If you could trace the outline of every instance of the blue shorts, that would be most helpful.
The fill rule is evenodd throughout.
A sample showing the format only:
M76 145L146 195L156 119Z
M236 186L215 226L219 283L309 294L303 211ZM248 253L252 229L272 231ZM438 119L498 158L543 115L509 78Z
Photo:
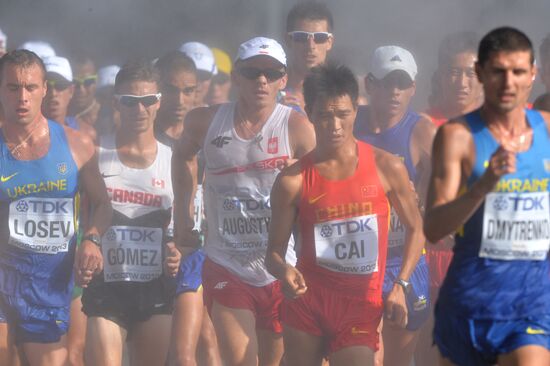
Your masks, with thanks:
M196 292L202 285L202 270L205 257L203 250L199 248L183 258L182 258L176 279L177 285L176 292L176 296L186 292Z
M406 296L406 300L408 312L408 321L406 329L413 331L419 329L428 318L431 310L430 311L429 270L423 254L419 260L416 267L409 280L412 286L411 291ZM401 261L392 260L394 261L388 261L385 273L383 289L383 297L385 301L389 293L392 289L401 269Z
M509 353L521 347L529 345L539 345L550 350L550 315L545 315L540 317L511 320L501 320L469 319L447 314L436 306L434 334L434 342L443 356L458 366L480 366L496 364L498 355Z
M69 304L65 307L52 307L38 306L29 304L19 297L11 297L0 293L0 322L9 324L15 331L15 340L17 344L26 343L54 343L59 342L62 336L67 333L69 322L69 318L70 308Z

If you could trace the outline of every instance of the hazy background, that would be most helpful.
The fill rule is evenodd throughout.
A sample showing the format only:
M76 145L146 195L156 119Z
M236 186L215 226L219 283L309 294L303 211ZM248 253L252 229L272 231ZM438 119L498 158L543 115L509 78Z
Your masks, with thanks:
M198 41L226 50L232 57L240 43L254 36L263 35L282 40L287 12L298 0L0 0L0 27L8 36L8 48L13 48L29 39L41 39L51 43L59 55L66 55L75 50L86 50L100 66L110 63L121 63L134 56L155 58L187 41ZM435 65L438 44L446 34L460 30L473 30L482 35L496 26L507 25L518 27L530 36L537 50L543 37L550 32L550 0L340 0L327 2L333 13L335 22L335 46L330 58L348 64L359 74L367 73L369 55L376 47L386 44L398 44L412 51L419 65L418 86L414 104L418 108L424 109L429 89L429 81ZM533 95L541 94L540 85L535 88Z

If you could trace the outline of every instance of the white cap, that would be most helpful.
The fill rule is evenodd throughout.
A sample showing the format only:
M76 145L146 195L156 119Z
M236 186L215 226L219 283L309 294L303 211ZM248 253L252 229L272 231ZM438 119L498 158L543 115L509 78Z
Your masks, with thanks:
M190 57L194 62L197 69L208 72L214 75L218 74L214 56L212 52L209 47L204 44L197 42L187 42L182 45L179 50L180 51Z
M47 57L43 59L47 74L48 73L56 73L61 76L69 82L72 82L73 78L72 71L69 61L65 58L57 56L50 56L52 57Z
M25 49L33 52L43 59L47 57L55 56L56 54L53 48L49 43L41 41L27 41L18 47L18 49Z
M118 65L110 65L100 68L98 71L98 80L97 87L100 88L110 86L114 86L117 73L119 72L120 68Z
M255 37L241 44L238 49L237 54L235 61L240 60L245 60L249 58L257 56L262 55L270 56L280 63L286 67L286 55L281 45L276 41L272 39L263 37Z
M408 74L412 81L414 81L417 74L417 65L412 54L407 50L397 46L383 46L376 49L371 60L370 72L376 79L381 80L391 72L397 70L402 70Z
M0 28L0 50L4 50L5 51L7 47L7 36Z

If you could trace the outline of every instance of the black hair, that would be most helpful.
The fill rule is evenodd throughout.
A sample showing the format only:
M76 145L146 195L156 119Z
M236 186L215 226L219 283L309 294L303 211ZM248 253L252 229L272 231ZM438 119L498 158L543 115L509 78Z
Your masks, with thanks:
M531 64L533 64L535 58L533 46L531 41L524 33L517 29L510 27L501 27L493 30L483 37L479 45L478 52L478 63L483 66L493 53L505 51L503 52L529 51L531 55Z
M477 33L470 31L462 31L460 32L452 33L446 36L441 42L438 51L438 63L440 66L449 64L455 55L465 52L471 52L476 55L479 39L479 37Z
M312 111L314 105L319 99L323 99L339 97L349 95L354 107L357 107L357 102L359 91L357 80L354 74L348 67L335 65L330 63L325 65L314 67L305 79L303 86L303 91L306 111Z
M328 31L331 32L333 28L333 17L331 12L325 3L318 2L314 1L305 1L297 4L292 8L288 14L286 24L286 31L289 32L296 30L294 28L299 20L305 19L310 20L326 20L328 25Z

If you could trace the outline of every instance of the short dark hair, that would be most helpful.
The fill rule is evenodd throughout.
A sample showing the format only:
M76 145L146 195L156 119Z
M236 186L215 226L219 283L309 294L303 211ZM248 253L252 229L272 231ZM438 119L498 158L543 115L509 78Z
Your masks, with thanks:
M46 72L45 66L42 59L37 55L33 52L25 49L20 49L16 50L13 50L3 55L0 59L0 84L2 80L3 71L6 64L10 64L18 66L25 68L29 67L33 65L37 65L41 69L43 76L43 80L45 80Z
M120 70L117 74L115 80L115 92L119 92L121 85L128 82L142 81L149 82L155 82L158 86L159 80L159 75L158 70L154 67L150 61L142 60L137 60L125 64Z
M507 52L528 51L531 55L531 64L533 64L535 57L532 43L526 35L518 29L510 27L501 27L493 30L483 37L479 45L478 52L478 62L481 66L488 60L493 53L500 52Z
M540 47L540 54L541 62L542 64L546 63L550 63L550 32L543 40Z
M319 66L312 68L310 72L304 81L303 90L306 111L312 111L314 105L319 99L323 99L339 97L349 95L354 107L357 107L357 102L359 91L357 79L353 73L348 67L335 65L335 64L328 64Z
M183 71L192 73L196 75L197 73L197 69L193 60L188 56L182 52L178 50L172 51L164 55L156 61L155 66L159 71L161 77L173 71Z
M326 20L328 24L328 30L332 32L333 26L333 17L331 12L325 3L318 2L314 1L305 1L297 4L292 8L288 14L286 24L286 31L289 32L293 31L296 24L298 20L306 19L309 20Z
M462 31L460 32L452 33L446 36L441 42L438 51L438 63L440 66L449 64L454 56L461 53L470 52L476 55L479 39L479 37L477 33L470 31Z

